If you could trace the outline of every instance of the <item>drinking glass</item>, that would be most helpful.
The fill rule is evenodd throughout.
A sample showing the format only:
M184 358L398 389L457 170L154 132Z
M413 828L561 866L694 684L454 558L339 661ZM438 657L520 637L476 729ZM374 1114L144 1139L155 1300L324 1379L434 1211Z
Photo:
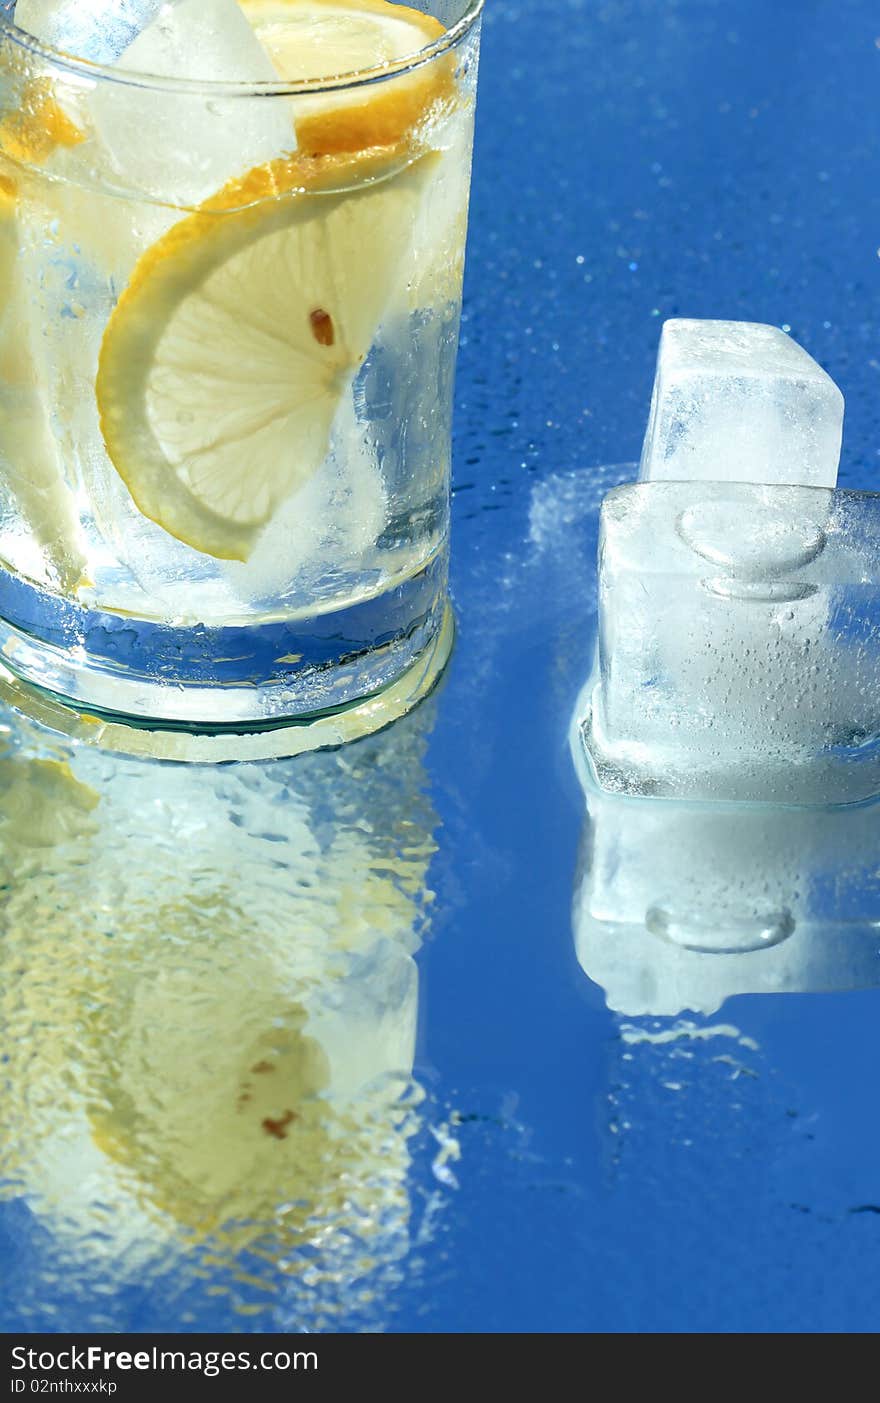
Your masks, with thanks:
M67 56L29 36L0 10L0 662L19 683L42 689L77 711L161 729L218 732L318 725L348 712L347 737L382 725L428 690L448 657L451 638L447 592L451 416L460 309L482 0L427 0L401 12L423 28L423 46L413 57L333 78L221 82L161 77ZM295 52L282 0L241 0L268 53ZM383 0L357 0L379 13Z

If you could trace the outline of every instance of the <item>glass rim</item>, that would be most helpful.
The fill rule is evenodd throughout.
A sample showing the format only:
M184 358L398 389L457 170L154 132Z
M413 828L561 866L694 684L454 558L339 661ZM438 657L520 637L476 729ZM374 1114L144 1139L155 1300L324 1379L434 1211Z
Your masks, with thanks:
M120 69L113 65L100 64L65 52L41 41L16 25L4 8L0 8L0 42L7 37L21 48L76 77L97 81L109 81L121 87L194 96L201 94L226 98L269 97L291 97L367 87L415 71L455 49L475 26L483 10L485 0L466 0L463 14L441 36L412 55L396 61L327 78L305 79L294 81L279 79L228 81L176 78Z

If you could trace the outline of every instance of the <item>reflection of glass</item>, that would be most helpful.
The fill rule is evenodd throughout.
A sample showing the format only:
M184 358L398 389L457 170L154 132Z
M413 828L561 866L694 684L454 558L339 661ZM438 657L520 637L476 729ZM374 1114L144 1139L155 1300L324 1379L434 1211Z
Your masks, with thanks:
M415 6L340 4L328 21L322 5L213 4L211 21L190 18L204 3L165 5L123 53L59 54L46 5L18 3L0 2L0 652L21 676L93 708L202 725L308 717L367 698L401 677L437 640L446 608L450 427L467 213L481 0L434 0Z
M880 805L830 810L695 805L620 797L587 787L588 814L573 913L577 956L586 973L604 988L609 1006L622 1014L672 1015L687 1009L710 1014L733 994L862 988L880 985Z
M175 766L118 758L88 748L52 749L45 733L7 713L7 750L0 760L0 862L2 866L2 1050L9 1087L3 1106L3 1196L25 1201L51 1237L51 1266L82 1286L75 1321L93 1320L89 1289L109 1295L131 1283L145 1289L170 1270L178 1282L200 1273L244 1310L272 1304L313 1327L381 1308L381 1282L407 1247L409 1141L418 1124L419 1087L411 1080L417 1012L417 972L412 957L422 938L435 814L423 789L422 755L432 713L430 702L393 729L345 750L261 766ZM40 1234L25 1276L47 1269Z

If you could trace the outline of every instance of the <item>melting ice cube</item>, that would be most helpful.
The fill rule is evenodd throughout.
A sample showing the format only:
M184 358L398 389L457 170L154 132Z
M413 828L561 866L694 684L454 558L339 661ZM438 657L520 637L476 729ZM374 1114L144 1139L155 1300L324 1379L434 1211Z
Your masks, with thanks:
M603 502L600 563L598 684L594 693L588 743L603 784L623 792L674 794L685 798L770 799L782 802L833 802L862 799L880 792L880 601L876 565L880 544L880 495L795 486L734 483L651 482L617 488Z

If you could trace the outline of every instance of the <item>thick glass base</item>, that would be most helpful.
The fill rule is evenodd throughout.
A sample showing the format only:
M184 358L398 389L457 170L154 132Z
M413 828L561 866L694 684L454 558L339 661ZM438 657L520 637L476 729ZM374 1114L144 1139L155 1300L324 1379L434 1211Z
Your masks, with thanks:
M0 620L0 700L61 735L117 752L180 762L211 763L279 758L341 745L384 728L410 710L434 688L450 656L454 635L453 615L444 592L430 616L437 621L422 648L413 654L390 646L384 653L384 664L404 658L404 666L391 669L390 679L368 694L301 715L280 716L268 707L253 720L190 721L179 706L175 716L170 705L185 689L163 685L160 694L167 714L149 717L84 703L50 688L12 663L8 644L13 631L8 623ZM40 656L39 645L30 639L28 658ZM375 667L363 675L378 676Z
M140 722L205 729L239 724L259 728L345 707L386 688L418 660L440 628L446 599L446 551L441 550L416 572L384 587L311 614L249 615L213 626L192 619L164 620L83 605L43 590L0 568L0 661L24 680L70 702L76 709L94 709Z

